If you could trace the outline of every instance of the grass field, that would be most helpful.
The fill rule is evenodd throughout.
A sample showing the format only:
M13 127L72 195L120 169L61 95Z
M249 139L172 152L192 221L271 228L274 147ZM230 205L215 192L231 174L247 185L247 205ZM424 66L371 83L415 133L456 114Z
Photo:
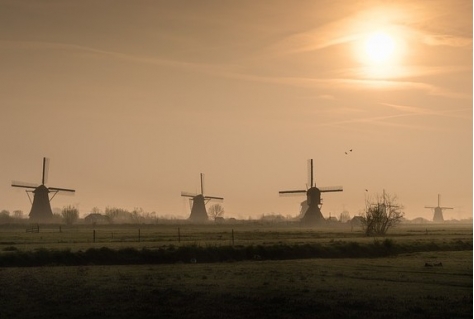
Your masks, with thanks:
M225 225L208 224L204 225L181 224L135 225L101 225L97 226L83 225L69 227L58 225L41 225L39 233L26 232L27 225L0 225L0 252L6 247L14 246L20 250L32 250L40 248L82 250L93 247L108 247L116 249L125 247L146 248L154 248L172 245L263 245L286 244L331 243L337 241L348 241L362 243L372 242L374 238L365 236L359 228L352 228L348 224L344 227L331 227L317 228L302 227L295 223L279 223L271 224L249 223ZM407 224L391 229L386 237L401 243L428 242L441 244L457 240L467 240L472 242L472 224L441 224L411 225Z
M392 254L388 257L372 258L343 258L317 258L282 260L253 260L210 263L182 261L171 264L49 266L37 267L0 267L0 318L288 318L472 318L473 311L472 260L472 225L429 225L421 226L403 226L393 229L387 238L397 247L424 247L424 251ZM158 249L164 247L224 247L232 245L232 229L235 247L259 246L264 247L316 244L330 248L343 242L372 245L375 238L365 238L361 232L347 228L315 229L303 228L293 225L174 225L111 225L96 227L96 243L92 239L92 229L89 225L70 228L51 226L42 228L39 233L27 233L24 227L0 227L0 257L19 252L34 252L39 249L76 251L104 247L111 249ZM456 242L471 243L456 251L442 249ZM178 226L181 232L178 241Z

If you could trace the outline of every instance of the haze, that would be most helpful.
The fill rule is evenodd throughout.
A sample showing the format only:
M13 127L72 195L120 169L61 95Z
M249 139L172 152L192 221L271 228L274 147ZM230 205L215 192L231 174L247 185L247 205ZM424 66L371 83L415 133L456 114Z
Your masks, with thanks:
M0 146L2 157L0 168L0 209L20 209L29 214L30 204L24 190L10 187L12 180L40 183L43 156L51 158L48 186L75 188L75 196L55 196L52 207L76 204L84 217L93 207L142 208L159 216L189 217L189 202L180 196L181 191L199 191L199 173L205 173L205 194L224 198L225 217L256 218L269 213L297 216L302 197L279 198L278 190L306 188L308 158L314 158L314 178L318 186L344 186L344 192L323 195L323 216L338 216L343 209L356 216L364 207L365 197L385 190L396 195L405 207L406 218L424 217L431 220L433 212L423 206L436 206L439 193L442 206L455 207L444 215L444 219L472 218L472 1L455 0L378 2L372 1L44 1L0 1ZM380 31L390 46L388 53L367 53L367 38Z

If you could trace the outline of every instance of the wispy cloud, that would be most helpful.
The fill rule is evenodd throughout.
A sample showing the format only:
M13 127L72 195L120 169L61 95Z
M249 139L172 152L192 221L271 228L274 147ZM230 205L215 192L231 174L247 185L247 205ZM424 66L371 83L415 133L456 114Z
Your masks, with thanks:
M434 116L466 119L466 120L471 121L471 117L466 117L465 112L472 112L472 108L451 108L440 110L435 110L431 108L426 108L417 106L413 106L389 103L382 102L380 105L386 106L393 110L398 111L396 114L391 114L372 116L363 116L368 112L363 112L353 113L353 117L349 119L323 122L316 125L321 126L325 126L349 129L353 127L351 124L369 124L379 126L421 130L419 129L436 131L443 130L438 127L430 127L425 125L415 124L409 124L405 122L389 121L394 119L419 116Z
M177 60L167 59L159 57L144 57L126 53L107 50L70 43L39 41L10 41L0 40L0 46L5 48L6 47L31 50L42 50L46 49L51 50L70 50L70 51L87 53L123 60L139 63L143 63L157 65L177 67L200 68L209 67L208 65Z
M454 98L471 98L471 95L453 92L431 84L421 82L400 80L368 79L346 78L315 78L293 77L280 77L260 76L256 75L230 72L223 73L221 75L242 80L278 84L310 88L321 88L335 90L341 89L348 90L373 89L382 89L390 91L407 90L413 90L422 91L429 95L444 96Z
M315 124L321 126L339 127L341 128L345 127L350 124L366 124L377 125L387 127L409 128L412 129L426 129L420 125L412 125L404 123L395 122L391 122L387 120L406 117L413 114L409 114L403 113L405 114L384 115L367 117L355 118L345 120L335 121L331 121Z
M385 103L380 103L380 104L405 113L402 114L415 116L418 115L429 115L445 117L458 118L462 118L467 119L465 115L461 115L458 113L468 111L472 111L472 108L455 108L451 107L447 109L442 110L438 110L431 108L425 108L416 106L400 105L402 104Z
M447 34L441 35L443 34L423 34L422 37L422 42L428 45L435 46L440 46L463 47L471 47L473 43L472 38L457 36Z
M415 90L424 92L429 95L444 96L454 98L472 98L471 94L463 94L454 92L435 85L418 81L407 81L408 76L442 73L467 70L467 67L453 66L419 67L399 71L399 79L377 79L365 78L360 74L367 71L363 68L354 68L333 72L341 76L323 78L288 76L271 76L254 74L251 69L246 73L246 68L241 66L226 64L197 63L180 60L163 58L156 56L143 56L101 49L69 43L38 41L10 41L0 40L0 47L9 47L38 50L46 49L53 50L70 50L74 52L88 54L125 61L159 66L164 66L191 70L214 76L252 82L271 83L281 85L328 90L342 90L381 89L390 91L405 90ZM324 93L318 97L322 99L335 99L334 93Z

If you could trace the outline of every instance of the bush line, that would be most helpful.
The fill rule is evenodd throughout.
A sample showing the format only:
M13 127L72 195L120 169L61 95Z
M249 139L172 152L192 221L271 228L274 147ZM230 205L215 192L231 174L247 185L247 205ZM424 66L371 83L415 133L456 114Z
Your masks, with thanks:
M398 244L389 238L384 240L376 240L372 243L366 244L360 244L356 242L335 242L328 244L302 244L296 245L286 244L238 246L202 246L198 245L172 246L155 249L144 248L140 249L132 248L124 248L116 250L107 247L97 248L91 248L84 251L73 252L69 249L63 250L55 250L42 248L32 251L20 251L13 246L6 247L0 255L0 267L23 267L61 265L67 266L80 265L123 265L146 264L199 263L208 263L242 261L249 260L279 260L321 258L368 258L392 256L398 254L431 251L451 251L472 250L472 241L455 240L449 243L438 244L433 242L421 243L406 245Z

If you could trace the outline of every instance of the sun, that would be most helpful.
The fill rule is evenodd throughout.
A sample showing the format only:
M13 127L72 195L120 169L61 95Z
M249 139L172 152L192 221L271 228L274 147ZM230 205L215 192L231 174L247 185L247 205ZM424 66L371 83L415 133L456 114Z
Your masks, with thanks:
M395 78L401 75L404 69L403 65L406 49L406 35L403 29L392 26L385 26L387 27L368 30L360 33L354 42L354 56L358 63L358 67L355 68L357 75L364 78L379 79Z
M396 43L394 38L389 34L385 32L381 31L377 31L369 34L366 38L364 44L364 50L367 62L371 64L384 64L390 61L394 56L396 47Z

